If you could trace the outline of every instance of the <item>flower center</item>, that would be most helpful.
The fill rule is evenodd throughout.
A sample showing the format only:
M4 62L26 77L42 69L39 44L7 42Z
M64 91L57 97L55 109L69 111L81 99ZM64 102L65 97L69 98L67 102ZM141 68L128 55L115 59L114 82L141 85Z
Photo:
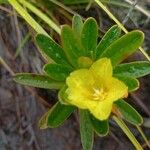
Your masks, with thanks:
M92 93L93 100L99 101L103 101L105 98L107 94L104 90L103 88L93 88L93 95Z

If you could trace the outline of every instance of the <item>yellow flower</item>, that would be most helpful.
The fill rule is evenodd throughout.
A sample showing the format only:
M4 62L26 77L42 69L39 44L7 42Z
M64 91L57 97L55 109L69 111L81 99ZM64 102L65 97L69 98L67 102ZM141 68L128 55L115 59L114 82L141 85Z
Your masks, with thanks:
M113 102L128 95L128 89L126 85L121 81L117 79L112 76L113 71L110 59L106 58L102 58L92 64L92 66L88 69L80 69L73 72L70 75L66 80L66 83L68 87L66 91L67 96L68 94L67 103L68 103L76 106L82 109L88 109L96 118L100 120L104 120L108 118L111 112L112 108Z

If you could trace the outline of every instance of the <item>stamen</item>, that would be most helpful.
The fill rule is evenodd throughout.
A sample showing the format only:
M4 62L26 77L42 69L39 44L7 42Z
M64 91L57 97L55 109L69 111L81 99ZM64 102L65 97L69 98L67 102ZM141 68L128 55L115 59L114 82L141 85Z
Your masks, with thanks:
M94 93L93 94L93 99L96 100L102 101L105 97L105 94L103 88L99 89L101 88L93 88Z

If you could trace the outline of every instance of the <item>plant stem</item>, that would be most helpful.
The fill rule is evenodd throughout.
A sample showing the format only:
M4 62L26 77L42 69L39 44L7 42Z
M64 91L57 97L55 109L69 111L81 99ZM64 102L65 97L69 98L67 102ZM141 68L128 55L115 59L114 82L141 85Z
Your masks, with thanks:
M130 140L137 150L143 150L143 148L142 147L136 139L135 137L126 125L123 121L124 120L122 120L119 118L115 116L112 117L114 120L119 126Z
M55 0L49 0L49 1L62 8L71 14L74 14L72 15L76 14L77 14L77 13L68 7L64 5L60 2Z
M107 9L105 5L102 4L99 0L95 0L95 1L107 14L112 20L114 20L115 23L126 33L128 33L128 31L116 17ZM147 59L148 60L150 61L150 57L148 55L144 50L142 47L139 47L140 50Z
M61 31L59 26L55 24L52 20L41 11L34 6L30 3L24 0L20 0L18 1L22 4L35 14L44 21L46 22L44 23L46 23L59 34L60 34Z
M15 75L15 74L5 61L4 61L2 57L0 55L0 64L2 64L6 69L6 70L10 71L9 72L12 76Z
M148 147L149 148L150 148L150 144L147 138L141 128L142 127L136 126L138 130L143 138Z
M16 58L19 54L21 50L29 39L30 37L30 33L27 33L24 38L21 42L16 50L14 58L15 57Z
M15 0L8 0L8 1L15 9L29 24L31 26L32 26L33 29L38 33L44 34L48 36L48 35L44 29L33 19L21 5Z

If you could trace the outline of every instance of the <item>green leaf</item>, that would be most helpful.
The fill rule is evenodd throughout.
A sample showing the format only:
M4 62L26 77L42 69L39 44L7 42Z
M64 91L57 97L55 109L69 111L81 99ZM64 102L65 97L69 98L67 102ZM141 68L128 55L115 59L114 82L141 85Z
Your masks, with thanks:
M64 65L58 64L46 64L43 69L44 69L44 72L53 79L59 81L65 81L66 77L69 76L70 72L73 71L70 67Z
M94 139L93 135L94 137L93 133L93 129L90 118L89 113L87 110L80 110L80 129L81 139L83 150L92 150L93 144L93 137Z
M62 28L61 33L61 39L63 47L63 48L70 63L76 68L78 67L78 63L77 62L79 57L83 56L84 55L84 51L83 47L82 47L79 39L80 39L68 25L64 25Z
M72 29L76 32L74 33L78 34L80 37L81 33L83 27L83 23L82 19L80 15L74 15L72 23Z
M43 116L39 122L39 125L41 129L44 129L48 127L54 128L59 126L74 112L75 108L74 106L68 106L64 105L59 102L58 102Z
M17 73L19 74L15 74L15 76L13 78L14 81L23 85L31 86L40 88L49 89L60 89L64 84L64 82L59 82L54 80L47 76L43 75L34 74L26 73Z
M141 125L143 122L143 120L141 116L133 107L123 100L119 100L114 103L118 109L124 119L134 125Z
M47 123L48 117L51 112L51 109L45 113L40 119L38 123L38 125L40 129L44 129L48 128L48 124Z
M137 62L127 63L121 64L116 66L114 69L114 74L121 76L124 76L136 78L142 77L146 75L150 74L150 62L148 61L135 61Z
M129 93L130 92L132 92L138 89L139 87L139 81L136 79L131 77L121 76L114 75L114 76L126 84L126 86L128 86Z
M73 106L64 105L59 102L56 102L58 103L54 106L53 107L49 116L48 117L48 122L47 122L49 127L55 127L59 126L73 113L75 109L75 107Z
M67 85L65 85L59 90L58 95L58 97L59 101L63 104L68 105L67 101L68 97L67 92L66 94L67 87L68 89Z
M58 44L48 37L42 34L38 34L36 37L36 40L37 44L43 53L44 53L50 58L48 59L52 59L55 62L59 64L63 64L68 65L68 63L67 59L63 50Z
M86 51L86 56L91 56L92 58L94 57L97 44L98 30L98 26L96 20L93 18L88 18L85 22L83 26L83 29L81 35L81 40L82 44L84 47Z
M110 58L113 66L115 66L125 59L130 55L135 52L138 48L139 47L140 47L144 39L144 35L143 32L136 30L131 32L130 32L120 38L111 44L104 52L101 56L101 58L104 57Z
M6 0L0 0L0 4L8 4L8 1Z
M95 118L94 116L90 115L91 121L93 128L98 135L101 136L106 136L108 134L109 130L109 125L108 120L105 120L101 121Z
M104 51L115 41L118 39L121 33L121 29L116 25L113 26L108 30L100 41L98 45L97 44L96 53L96 59L100 59L99 58Z

